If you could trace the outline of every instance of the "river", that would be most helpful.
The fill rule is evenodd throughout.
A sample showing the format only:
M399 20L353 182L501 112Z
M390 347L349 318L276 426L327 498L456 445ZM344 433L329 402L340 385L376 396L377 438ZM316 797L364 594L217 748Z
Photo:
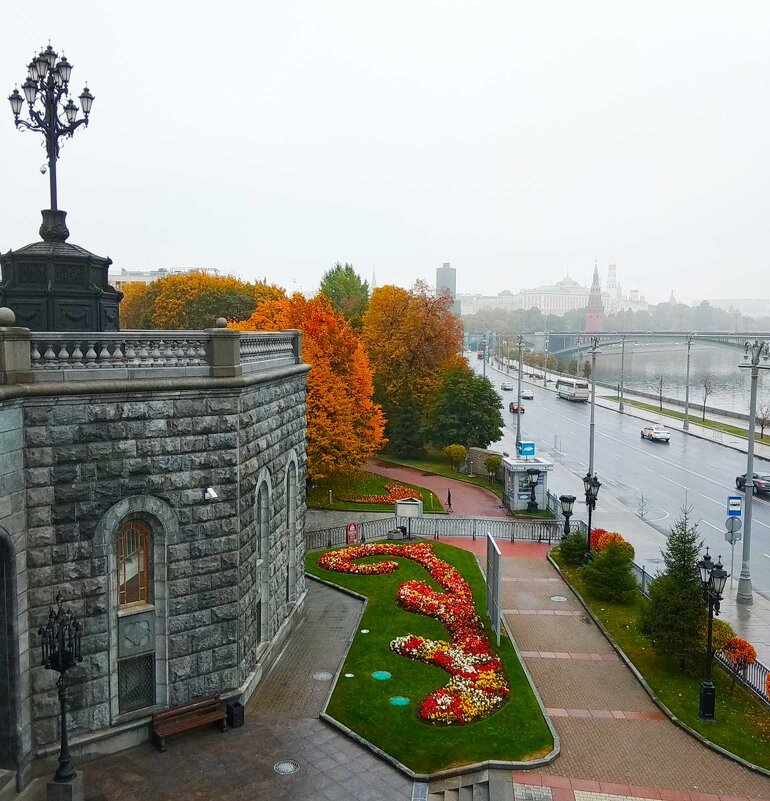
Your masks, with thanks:
M708 396L707 405L748 415L750 388L750 368L739 368L738 364L744 364L742 348L694 341L691 348L690 393L690 405L703 405L703 385L706 375L713 378L714 392ZM686 341L676 342L635 342L631 335L626 339L624 379L625 387L658 394L659 379L663 377L663 396L685 400ZM596 376L598 381L615 384L620 382L621 346L601 345L596 362ZM770 405L770 370L760 370L758 386L758 409L761 404ZM766 365L770 368L770 362L760 362ZM587 359L584 351L581 359Z

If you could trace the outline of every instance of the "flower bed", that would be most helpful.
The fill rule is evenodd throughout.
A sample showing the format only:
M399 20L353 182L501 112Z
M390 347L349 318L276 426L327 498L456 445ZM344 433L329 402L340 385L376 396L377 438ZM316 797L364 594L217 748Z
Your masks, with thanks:
M415 490L400 484L392 482L384 485L388 492L386 495L338 495L336 499L343 502L356 503L382 504L385 505L393 504L397 501L415 497Z
M426 721L445 724L464 724L484 718L504 704L510 692L501 661L490 645L476 610L470 587L456 568L436 556L428 543L402 545L387 543L373 543L330 551L318 559L319 567L336 572L364 575L388 574L399 568L396 561L357 564L355 560L375 556L394 556L412 560L424 567L444 591L440 592L420 581L406 581L397 589L396 600L406 611L434 618L444 625L451 635L451 642L430 639L411 634L397 637L391 641L390 648L399 655L440 667L450 674L449 682L425 698L420 705L420 716Z

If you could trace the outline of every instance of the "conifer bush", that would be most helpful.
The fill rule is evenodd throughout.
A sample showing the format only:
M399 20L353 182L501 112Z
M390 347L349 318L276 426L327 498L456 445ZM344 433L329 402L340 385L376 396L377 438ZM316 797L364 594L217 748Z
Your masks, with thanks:
M583 569L583 577L592 594L599 599L617 603L628 603L633 600L637 591L637 584L632 572L631 563L631 558L626 542L609 542L603 550L595 554L590 564Z

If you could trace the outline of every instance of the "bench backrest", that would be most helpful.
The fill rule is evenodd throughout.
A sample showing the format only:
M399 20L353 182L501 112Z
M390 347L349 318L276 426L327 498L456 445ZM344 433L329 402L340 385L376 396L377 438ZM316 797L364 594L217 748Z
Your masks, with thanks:
M177 717L191 713L202 714L220 708L220 696L217 694L186 704L178 705L169 709L154 714L153 721L156 722L173 719Z

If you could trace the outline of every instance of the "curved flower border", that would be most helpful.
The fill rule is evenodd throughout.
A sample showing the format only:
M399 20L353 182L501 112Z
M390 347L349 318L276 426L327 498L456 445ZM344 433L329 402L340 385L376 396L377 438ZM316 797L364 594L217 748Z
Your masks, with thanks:
M449 682L425 698L420 704L419 713L424 720L448 725L463 724L483 719L504 704L510 692L501 661L492 648L484 632L484 626L477 613L471 589L456 568L437 557L429 543L403 545L384 543L373 543L339 549L322 554L317 563L321 568L337 572L362 575L383 575L398 569L398 563L391 560L374 563L358 564L354 560L375 556L390 556L410 559L423 566L444 591L440 593L421 581L407 581L399 586L396 596L397 601L406 611L431 617L442 623L451 634L451 642L433 640L410 634L391 640L390 649L404 657L441 667L450 674Z

